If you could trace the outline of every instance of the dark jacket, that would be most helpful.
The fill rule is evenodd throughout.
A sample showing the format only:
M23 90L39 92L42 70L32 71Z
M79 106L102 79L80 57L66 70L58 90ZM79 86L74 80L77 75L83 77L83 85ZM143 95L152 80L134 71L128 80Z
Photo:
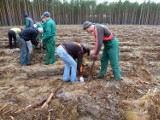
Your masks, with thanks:
M25 40L26 41L32 40L31 41L32 43L37 46L38 43L36 42L36 38L38 34L38 32L35 28L31 27L27 28L26 28L22 30L19 34L19 36Z
M75 42L66 42L64 43L63 44L63 45L68 53L70 55L74 58L72 59L77 59L77 68L79 75L82 75L82 63L83 55L85 54L83 48L79 43Z

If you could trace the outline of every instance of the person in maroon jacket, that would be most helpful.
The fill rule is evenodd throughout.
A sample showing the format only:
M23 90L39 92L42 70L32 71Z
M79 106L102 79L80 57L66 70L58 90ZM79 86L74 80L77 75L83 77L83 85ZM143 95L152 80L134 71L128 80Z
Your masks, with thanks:
M82 73L83 72L82 63L83 56L87 53L89 56L90 54L90 50L89 48L84 46L85 45L80 44L77 42L66 42L64 43L59 45L56 50L57 55L64 61L65 65L63 76L63 80L66 82L71 80L71 82L77 82L78 80L76 74L77 69L78 69L78 73L80 82L83 82L84 80ZM77 59L77 64L75 60L75 59Z
M101 49L102 44L104 44L104 48L102 53L101 62L101 69L97 77L97 78L101 78L105 77L108 65L109 60L113 71L113 73L115 80L121 80L120 68L119 61L119 45L118 40L110 31L107 27L107 26L100 24L95 24L89 21L85 21L83 25L83 30L84 30L89 33L93 32L94 33L95 41L95 50L92 58L95 62L96 61L99 53Z

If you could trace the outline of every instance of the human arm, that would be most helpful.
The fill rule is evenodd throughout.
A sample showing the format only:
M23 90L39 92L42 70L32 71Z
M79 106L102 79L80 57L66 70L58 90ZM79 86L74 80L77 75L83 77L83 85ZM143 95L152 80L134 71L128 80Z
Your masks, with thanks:
M38 32L37 31L33 31L32 34L32 38L31 36L32 45L33 43L36 47L38 44L37 38Z
M82 72L83 72L82 60L83 58L83 51L82 51L78 53L77 58L77 66L78 74L79 76L83 76Z
M51 22L47 22L44 26L44 29L42 41L44 42L53 37L53 32L52 34L53 30L54 29L56 29L52 27L54 27L52 23Z
M96 26L94 30L95 42L94 48L94 52L93 56L98 56L99 52L100 52L103 41L104 33L102 27L98 26Z

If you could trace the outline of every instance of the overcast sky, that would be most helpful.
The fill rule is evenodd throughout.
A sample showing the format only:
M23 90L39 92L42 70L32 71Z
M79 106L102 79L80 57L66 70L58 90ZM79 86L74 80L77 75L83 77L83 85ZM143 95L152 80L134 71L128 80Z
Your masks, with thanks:
M101 3L105 1L108 1L109 3L112 2L117 2L121 0L97 0L97 3ZM128 1L133 2L143 3L145 0L128 0ZM160 0L149 0L152 1L156 3L160 3ZM124 1L126 0L122 0L120 1ZM147 2L148 0L146 0Z

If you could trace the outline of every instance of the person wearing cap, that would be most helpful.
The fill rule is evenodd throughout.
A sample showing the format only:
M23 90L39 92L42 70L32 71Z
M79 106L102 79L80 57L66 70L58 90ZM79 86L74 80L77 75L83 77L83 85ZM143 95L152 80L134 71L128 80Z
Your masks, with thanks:
M77 82L78 80L76 75L76 71L78 70L78 74L80 82L83 82L84 81L83 74L83 69L82 62L83 56L87 53L89 57L90 53L90 49L81 44L77 42L66 42L61 44L57 47L56 51L57 55L64 61L65 65L63 76L63 81L68 82L66 81ZM74 60L77 59L77 62Z
M31 27L33 27L34 23L33 19L30 17L29 16L26 12L24 15L25 21L25 26L26 28Z
M8 31L9 44L9 48L12 49L13 48L12 43L12 37L14 40L14 48L17 48L16 38L18 34L21 30L20 28L13 28Z
M41 15L41 19L43 23L43 29L44 31L42 36L43 36L41 40L43 43L46 49L45 63L46 65L51 64L53 64L56 60L55 54L55 50L56 36L55 38L56 34L56 25L54 21L53 20L52 18L51 20L50 13L48 12L44 12L42 16Z
M93 23L89 21L85 21L83 25L83 30L84 30L89 33L93 32L94 33L95 41L95 50L93 55L92 58L95 62L97 60L99 52L100 52L102 44L104 44L104 47L101 58L101 69L97 77L95 78L101 78L105 77L107 70L109 60L112 68L112 69L115 80L121 80L120 68L119 61L119 45L118 40L110 31L107 26L100 24L93 24Z
M22 30L19 34L19 38L18 36L17 39L19 44L20 50L20 65L22 66L26 65L30 65L31 64L30 57L29 46L27 46L27 41L36 41L36 38L39 32L40 34L42 31L42 29L38 29L31 27L28 28L26 28Z

